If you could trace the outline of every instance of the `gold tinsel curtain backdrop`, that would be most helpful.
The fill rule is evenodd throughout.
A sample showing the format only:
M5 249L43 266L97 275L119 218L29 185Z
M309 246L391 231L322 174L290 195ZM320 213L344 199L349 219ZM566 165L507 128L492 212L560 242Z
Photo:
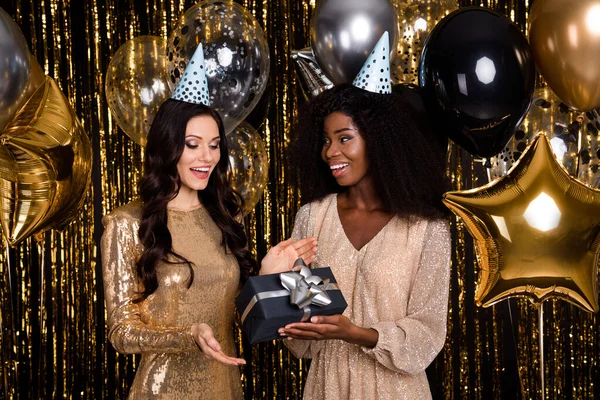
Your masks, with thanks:
M156 35L167 39L175 19L195 2L175 0L0 0L0 5L19 23L33 53L47 74L56 80L85 126L93 147L92 185L79 217L62 232L48 231L38 242L30 238L13 249L3 239L0 260L0 398L125 398L136 369L137 358L118 355L107 341L100 260L97 244L102 233L101 216L135 198L144 151L119 129L109 113L104 91L104 78L112 55L125 41L140 35ZM454 246L447 343L428 371L435 398L541 398L537 311L525 300L509 300L487 309L476 307L473 300L476 277L472 242L462 223L452 220ZM299 93L290 52L307 46L309 23L315 0L246 0L241 2L258 20L267 35L271 53L271 74L266 92L256 112L267 116L259 131L265 143L270 162L269 183L264 196L246 222L258 257L264 254L268 243L274 243L290 233L299 198L284 171L289 132L302 97ZM547 398L600 398L599 380L600 334L595 317L561 301L545 302L545 368ZM249 347L236 329L241 353L249 362L242 372L246 398L300 398L308 364L294 359L279 342ZM468 154L453 146L448 156L450 173L455 189L474 188L487 182L482 165L473 161ZM460 1L460 6L486 6L510 17L524 30L530 5L526 0ZM427 4L435 0L405 0Z

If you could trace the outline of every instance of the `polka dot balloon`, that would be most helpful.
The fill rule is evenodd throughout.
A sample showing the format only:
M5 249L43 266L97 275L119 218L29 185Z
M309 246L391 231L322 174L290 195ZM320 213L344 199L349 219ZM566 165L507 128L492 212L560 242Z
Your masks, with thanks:
M391 76L394 83L418 84L418 73L419 63L424 44L434 26L445 16L458 9L458 0L391 0L397 12L398 18L398 41L395 55L391 65Z
M156 36L139 36L124 43L112 57L105 77L105 89L108 105L112 115L121 129L135 142L143 146L146 144L146 137L154 118L161 104L170 97L174 86L167 75L166 40Z
M252 110L259 100L266 86L269 74L269 50L265 34L254 17L243 7L232 1L202 1L189 9L180 17L170 36L167 48L168 72L171 82L176 84L180 81L189 62L199 44L204 48L204 69L208 86L210 105L218 111L222 118L227 132L231 132Z
M600 143L599 139L600 123L597 110L584 113L571 109L563 103L549 87L543 87L535 90L531 107L523 121L512 138L501 152L490 159L491 167L487 170L490 181L504 176L519 158L528 145L535 137L537 133L544 132L548 137L558 161L570 174L591 187L600 188Z
M245 206L244 213L246 214L252 211L262 196L268 180L268 173L269 165L266 150L262 139L256 130L246 122L242 122L236 129L226 135L229 153L229 171L231 178L232 187L241 195L245 202Z

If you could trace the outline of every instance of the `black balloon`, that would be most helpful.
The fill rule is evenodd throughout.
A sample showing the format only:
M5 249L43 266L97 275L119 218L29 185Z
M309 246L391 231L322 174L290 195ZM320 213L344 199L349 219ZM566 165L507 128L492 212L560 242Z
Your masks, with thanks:
M451 13L436 25L424 46L419 69L419 84L423 91L431 118L442 122L447 136L473 155L490 158L502 150L526 114L532 101L535 79L535 68L528 42L519 29L506 17L485 8L464 8Z

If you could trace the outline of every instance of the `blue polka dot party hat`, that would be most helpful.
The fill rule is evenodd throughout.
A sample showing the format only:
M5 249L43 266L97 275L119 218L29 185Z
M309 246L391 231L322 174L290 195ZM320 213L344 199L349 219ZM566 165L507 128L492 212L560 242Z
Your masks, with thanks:
M171 96L172 99L178 100L190 103L199 104L210 106L210 100L209 93L205 71L203 50L201 44L199 44L188 64L181 78Z
M391 94L390 61L389 57L390 53L389 38L388 32L386 30L377 43L375 47L365 63L351 84L357 87L374 93Z

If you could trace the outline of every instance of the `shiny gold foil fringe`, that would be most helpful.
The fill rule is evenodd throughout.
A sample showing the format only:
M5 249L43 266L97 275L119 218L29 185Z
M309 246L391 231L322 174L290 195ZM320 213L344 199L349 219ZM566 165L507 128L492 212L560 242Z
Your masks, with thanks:
M107 344L103 292L97 244L102 233L101 216L134 198L141 173L143 150L118 129L108 110L104 94L104 75L112 54L127 40L146 33L167 38L177 17L194 2L171 0L80 0L4 0L1 6L14 17L47 74L54 77L77 111L91 139L94 153L93 184L79 217L64 232L47 232L37 242L31 237L12 250L3 242L0 249L0 399L59 398L125 398L139 358L119 355ZM540 398L537 310L525 300L511 299L485 310L473 305L477 269L473 244L461 221L452 220L454 250L446 345L428 370L434 398ZM260 258L270 245L290 234L299 198L285 171L285 153L300 100L289 52L308 46L309 21L315 6L315 0L241 0L265 29L271 50L271 77L265 96L270 96L267 120L258 128L265 142L270 161L269 186L253 214L246 220L253 250ZM599 381L600 331L595 317L563 302L550 300L544 304L546 399L600 398ZM248 346L238 328L234 328L240 352L249 362L242 371L246 399L300 398L309 363L292 357L279 342ZM448 156L448 172L455 189L467 189L485 183L482 165L452 144ZM488 6L510 17L525 31L529 0L474 1L462 0L460 6Z

